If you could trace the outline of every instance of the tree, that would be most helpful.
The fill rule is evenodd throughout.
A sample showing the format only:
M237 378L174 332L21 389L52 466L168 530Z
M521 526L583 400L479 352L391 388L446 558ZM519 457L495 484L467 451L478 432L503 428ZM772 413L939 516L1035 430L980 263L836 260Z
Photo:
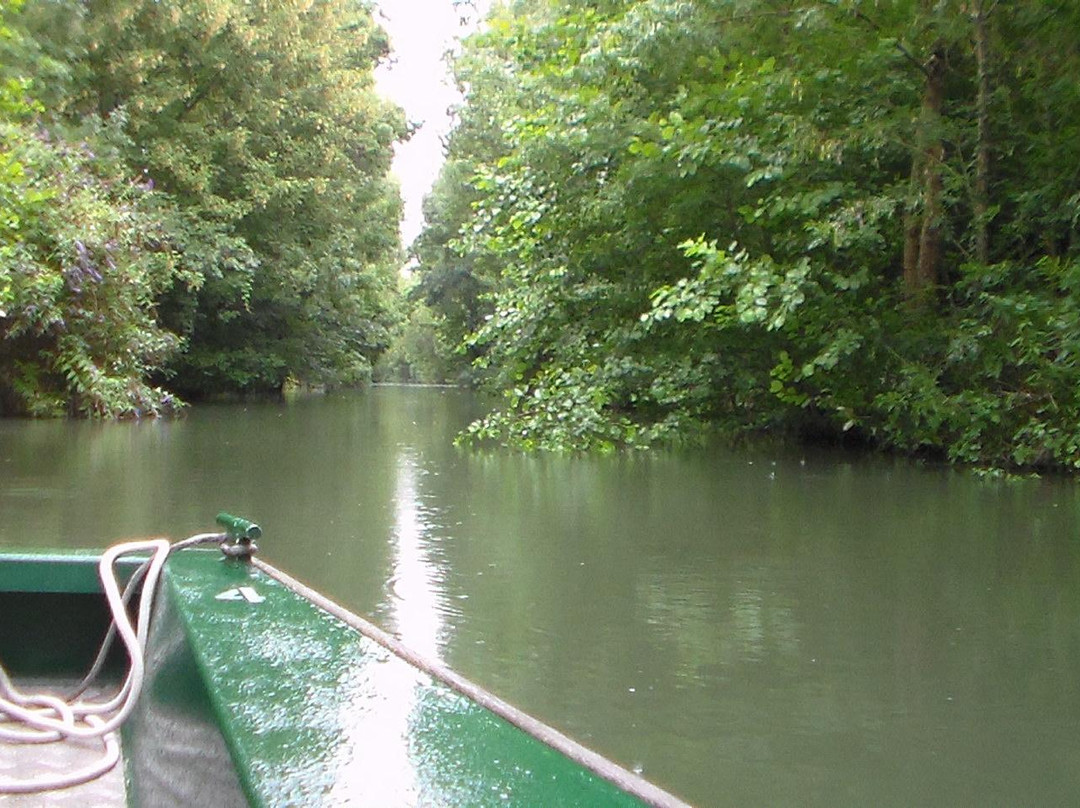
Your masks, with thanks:
M82 94L68 106L69 114L120 118L133 146L125 156L178 204L170 241L185 269L200 281L175 285L162 299L162 316L188 343L172 367L171 385L191 396L235 390L276 390L290 377L312 383L350 383L365 377L375 356L386 346L387 327L394 318L395 273L401 257L395 227L401 211L398 191L388 177L392 144L406 133L401 111L376 97L371 69L387 51L387 40L364 5L348 0L280 2L96 0L87 5L70 4L87 48Z
M639 0L620 4L549 0L500 6L485 33L470 40L456 69L469 94L461 118L467 135L450 143L453 171L474 177L452 215L456 266L498 267L470 312L487 315L467 342L505 405L474 426L474 435L523 446L576 447L631 445L692 433L701 425L849 435L905 451L937 451L959 460L1008 464L1080 462L1071 414L1075 412L1072 317L1064 310L1077 258L1075 177L1068 167L1077 165L1075 51L1069 41L1077 10L1065 2L1012 5L911 0L815 0L797 7L768 0ZM440 284L438 262L426 263L424 283Z
M118 154L125 143L121 131L89 121L77 129L49 118L33 95L38 85L33 76L48 76L61 83L65 75L64 65L53 60L24 29L19 4L8 4L0 18L0 35L5 53L0 89L0 307L0 414L77 414L108 417L140 416L172 411L178 404L169 393L147 384L146 377L175 351L179 340L157 323L155 298L179 276L177 268L163 242L163 220L169 205L129 171Z

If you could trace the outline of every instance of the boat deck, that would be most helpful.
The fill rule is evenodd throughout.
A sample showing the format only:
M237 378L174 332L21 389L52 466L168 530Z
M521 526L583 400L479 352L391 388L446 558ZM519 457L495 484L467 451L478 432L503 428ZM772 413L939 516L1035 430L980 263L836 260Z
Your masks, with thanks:
M0 744L0 778L24 780L36 777L63 774L92 764L102 755L102 743L95 741L41 744ZM0 795L0 808L64 808L69 805L84 808L121 808L127 804L122 760L112 770L96 780L80 785L55 791L15 795ZM75 686L76 680L62 681L51 679L44 682L40 680L18 680L15 685L27 691L61 694Z
M266 564L222 560L219 552L190 550L174 553L166 566L146 650L146 678L142 693L121 734L126 762L100 781L54 793L0 798L0 807L145 805L160 808L294 808L339 805L435 805L475 807L514 805L686 808L684 802L521 712L452 672L441 661L419 658L393 637ZM100 612L92 556L47 557L7 555L0 566L0 647L5 664L24 686L33 672L85 671L96 649L108 617ZM99 751L0 746L0 773L26 777L31 765L68 771ZM26 641L41 638L40 626L49 625L48 642ZM122 676L123 661L109 669Z
M345 805L546 806L685 806L682 802L478 689L433 660L425 662L376 628L267 565L222 563L211 554L191 550L172 556L165 572L165 607L155 630L158 641L167 639L172 614L182 627L207 690L207 701L235 761L257 761L259 766L238 766L242 789L252 805L275 807Z

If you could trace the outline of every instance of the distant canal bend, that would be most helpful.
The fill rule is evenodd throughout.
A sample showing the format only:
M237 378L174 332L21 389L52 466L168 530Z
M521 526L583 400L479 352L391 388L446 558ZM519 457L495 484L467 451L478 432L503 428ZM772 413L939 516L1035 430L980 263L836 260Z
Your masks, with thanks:
M286 403L196 407L181 421L119 424L0 421L0 545L99 546L138 535L181 536L207 528L220 508L250 515L262 524L267 559L561 730L701 806L1073 805L1080 785L1080 483L1060 478L1004 483L903 461L792 449L720 449L592 457L530 456L454 449L451 438L478 410L466 391L387 387Z

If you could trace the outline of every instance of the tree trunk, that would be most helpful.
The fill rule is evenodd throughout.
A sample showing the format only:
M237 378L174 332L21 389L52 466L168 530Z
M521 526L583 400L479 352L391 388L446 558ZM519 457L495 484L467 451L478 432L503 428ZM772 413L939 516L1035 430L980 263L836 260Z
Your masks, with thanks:
M920 232L921 228L921 179L924 169L924 153L921 149L914 154L910 178L910 196L904 218L903 278L905 290L913 290L918 272Z
M975 224L975 250L976 260L983 265L989 263L989 203L990 145L989 124L990 74L987 20L989 13L985 0L978 0L974 17L975 52L977 72L977 92L976 103L977 125L977 144L975 182L973 205Z
M917 133L917 149L912 168L913 190L917 200L908 214L905 226L905 242L903 276L905 289L910 297L923 297L938 284L941 255L942 181L942 165L944 150L940 130L940 120L944 97L945 60L943 51L939 46L925 64L926 79L921 113Z

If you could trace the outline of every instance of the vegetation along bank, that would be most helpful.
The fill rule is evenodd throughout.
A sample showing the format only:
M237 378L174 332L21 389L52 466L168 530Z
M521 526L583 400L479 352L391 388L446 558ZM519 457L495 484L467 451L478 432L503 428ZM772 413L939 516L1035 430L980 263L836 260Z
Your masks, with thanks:
M457 59L456 74L467 95L442 176L428 202L429 227L416 246L421 267L414 296L428 307L420 321L446 345L465 344L460 361L479 360L472 372L503 398L501 408L473 426L473 435L524 447L645 445L717 426L726 431L765 429L861 440L885 448L1000 466L1078 467L1080 445L1080 3L1068 0L1007 3L990 0L646 0L619 2L542 1L505 3Z
M466 380L498 395L499 407L470 428L470 437L526 448L600 449L677 441L716 429L850 438L887 449L1005 467L1077 468L1080 457L1080 4L1070 0L1006 3L995 0L619 0L525 0L497 4L486 27L466 41L453 67L465 97L427 213L407 296L398 291L400 203L388 171L392 144L409 132L400 111L375 96L370 73L389 45L365 6L343 0L288 3L4 0L0 62L0 413L118 415L166 410L173 398L276 389L291 379L306 384L351 384L380 372L426 381Z
M289 378L312 384L345 384L366 380L397 319L400 198L388 174L393 144L408 132L402 113L374 93L372 70L389 46L365 5L348 0L308 2L246 2L242 0L0 0L0 414L127 416L156 413L174 407L177 398L280 389Z

